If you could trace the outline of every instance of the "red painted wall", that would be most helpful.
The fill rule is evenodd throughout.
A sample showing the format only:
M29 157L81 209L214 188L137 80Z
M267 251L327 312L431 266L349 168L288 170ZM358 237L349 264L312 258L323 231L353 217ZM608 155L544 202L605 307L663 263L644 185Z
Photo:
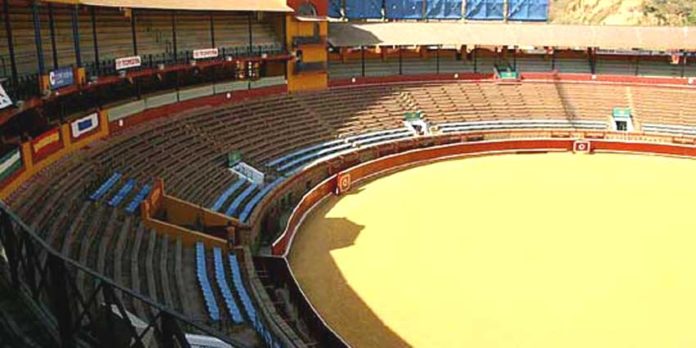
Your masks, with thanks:
M315 7L319 16L327 16L328 10L328 0L288 0L287 4L291 7L296 10L302 4L306 2L312 3Z
M478 155L501 153L551 150L572 151L574 139L533 139L531 140L510 140L469 143L461 143L409 151L381 158L352 167L339 174L350 174L354 184L358 184L362 180L407 166L418 164L453 156ZM297 229L308 211L326 196L336 191L338 173L322 182L307 193L293 210L284 232L272 245L272 251L274 255L283 256L287 254ZM651 143L628 142L592 139L591 144L592 152L618 152L652 154L691 157L696 157L696 147L682 145Z
M462 143L409 151L377 159L351 168L343 172L350 174L353 182L357 183L367 178L402 166L436 160L444 157L501 152L507 152L539 150L559 150L572 151L573 139L549 139L547 140L513 140L471 143ZM289 245L294 237L296 230L304 216L314 205L327 195L335 191L337 175L333 175L309 191L297 205L288 221L285 231L272 245L272 251L274 255L284 255L288 250Z

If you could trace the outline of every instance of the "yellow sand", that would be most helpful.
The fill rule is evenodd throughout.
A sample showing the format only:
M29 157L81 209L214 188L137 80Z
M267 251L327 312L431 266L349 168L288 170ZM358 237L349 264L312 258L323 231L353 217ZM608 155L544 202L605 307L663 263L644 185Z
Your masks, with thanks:
M329 199L309 216L294 243L290 261L304 291L327 322L355 347L415 346L420 347L614 347L696 347L696 161L648 156L550 154L546 155L508 155L448 161L406 170L371 182L345 197Z

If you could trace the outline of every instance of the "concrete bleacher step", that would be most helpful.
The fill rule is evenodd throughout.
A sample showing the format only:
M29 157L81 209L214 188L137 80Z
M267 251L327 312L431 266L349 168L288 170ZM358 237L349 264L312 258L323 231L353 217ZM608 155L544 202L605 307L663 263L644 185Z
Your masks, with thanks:
M81 225L84 221L88 214L88 212L91 207L92 203L88 201L84 201L77 216L74 217L72 223L63 236L61 245L56 245L56 249L61 250L62 255L69 256L71 246L72 242L74 236L81 227Z
M113 279L113 274L111 271L107 271L106 266L107 259L113 259L114 245L114 241L118 236L118 232L121 226L118 226L117 220L119 216L118 210L113 209L110 217L104 229L104 233L98 239L99 241L98 246L94 252L97 259L97 267L95 268L99 273Z
M118 237L117 235L113 256L113 261L111 265L112 269L113 279L118 283L124 285L129 283L124 281L123 272L124 253L127 253L126 246L130 231L133 224L133 220L130 216L126 216L123 224L121 228L118 232ZM121 297L121 293L119 291L116 296Z
M196 248L182 246L181 257L180 280L179 284L182 286L183 292L187 299L186 302L189 306L189 309L186 313L196 320L201 321L205 321L209 320L204 298L199 284L197 275Z
M95 252L98 247L96 242L99 240L102 235L102 227L104 223L105 216L108 214L108 210L103 206L98 206L95 213L92 214L92 218L88 225L84 230L82 236L77 238L80 244L79 251L79 255L78 259L81 264L96 270L96 263ZM85 272L77 272L77 283L83 290L88 292L92 290L95 285L87 281Z
M37 309L22 293L18 292L8 284L4 280L0 279L0 346L7 347L54 347L60 344L56 341L57 333L57 328L51 323L47 321L36 311ZM0 272L6 271L0 267ZM5 277L5 275L0 275L0 277Z
M172 272L176 286L178 290L178 297L181 304L181 309L182 313L194 313L194 309L190 302L190 297L188 296L186 288L184 284L184 276L183 274L185 269L183 265L183 244L180 238L175 241L175 248L174 263Z
M89 213L84 222L76 232L77 232L68 247L68 253L73 260L77 260L82 264L86 263L88 253L90 245L93 241L94 237L93 231L99 226L100 215L103 213L104 207L102 206L97 206L96 209L89 210ZM78 271L78 284L81 284L81 277L84 277L84 273Z
M165 235L160 238L160 253L158 257L159 264L158 271L160 278L160 280L163 298L163 303L172 308L176 308L174 298L172 291L172 284L169 283L170 275L168 271L169 256L169 252L170 242L168 237Z
M147 291L145 292L150 299L157 301L161 297L158 294L158 289L154 270L153 261L156 253L157 243L157 233L154 231L149 231L147 238L147 245L146 252L144 260L144 265L145 273L140 275L146 280L146 287ZM152 315L155 313L149 313Z
M140 223L135 235L135 240L130 255L130 263L131 287L135 292L143 294L140 278L140 265L139 260L143 242L146 233L146 229L142 223ZM145 318L146 316L142 303L139 301L134 301L133 306L137 315L141 317Z

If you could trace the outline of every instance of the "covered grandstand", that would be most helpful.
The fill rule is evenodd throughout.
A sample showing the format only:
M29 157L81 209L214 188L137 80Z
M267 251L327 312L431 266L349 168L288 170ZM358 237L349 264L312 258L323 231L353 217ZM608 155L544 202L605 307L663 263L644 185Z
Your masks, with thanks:
M346 345L317 314L303 295L284 259L300 215L313 203L305 194L334 189L339 174L359 165L409 151L505 139L561 139L565 147L577 138L619 143L626 140L673 147L690 157L696 141L696 28L583 27L531 23L473 22L461 1L425 1L420 15L377 1L367 1L355 16L355 1L34 1L4 0L2 10L4 28L0 28L0 81L5 97L0 104L0 186L3 258L12 287L24 290L43 312L56 345L98 345L120 335L126 344L151 339L160 345L188 345L187 334L219 338L221 346L321 347ZM512 15L525 1L509 1L500 10ZM544 20L535 8L524 21ZM114 322L123 326L111 333L104 325ZM496 7L488 19L498 20ZM67 306L55 306L63 298Z

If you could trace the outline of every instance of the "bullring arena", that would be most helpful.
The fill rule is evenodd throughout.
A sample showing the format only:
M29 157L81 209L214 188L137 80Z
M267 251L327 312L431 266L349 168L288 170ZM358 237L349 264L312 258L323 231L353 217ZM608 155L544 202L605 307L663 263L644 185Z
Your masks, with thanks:
M693 252L696 134L696 34L694 27L563 25L550 20L548 0L235 0L221 1L3 0L0 37L0 346L53 347L460 347L680 347L696 345Z
M353 346L522 347L677 347L695 343L692 314L695 304L691 295L696 285L691 249L695 224L691 199L696 187L682 184L696 175L696 161L652 156L605 154L582 156L564 153L547 154L514 154L451 160L400 171L365 183L344 196L327 198L309 214L294 240L289 264L308 298L328 323Z

